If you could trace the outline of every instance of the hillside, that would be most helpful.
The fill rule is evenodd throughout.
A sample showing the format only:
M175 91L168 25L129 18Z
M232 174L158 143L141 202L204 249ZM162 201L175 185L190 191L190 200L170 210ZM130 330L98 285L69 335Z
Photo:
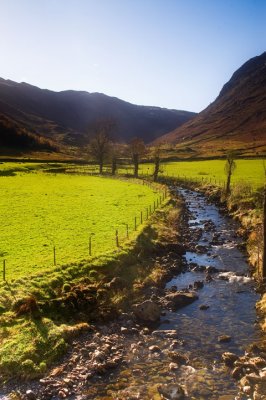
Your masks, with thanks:
M8 154L9 150L12 149L12 151L16 153L23 152L24 150L37 151L46 151L50 152L53 151L57 151L57 147L50 140L30 132L18 125L8 118L0 114L0 142L1 154Z
M179 155L194 156L221 155L229 149L234 149L243 155L259 155L266 154L266 51L262 55L252 58L243 65L234 73L229 82L225 84L216 100L193 119L182 126L163 136L157 141L175 144Z
M114 134L115 139L121 142L127 142L135 136L141 137L147 143L183 124L196 115L195 113L183 111L172 110L156 107L140 106L131 104L122 100L99 93L92 93L68 90L70 91L55 92L43 89L24 83L18 83L0 78L0 113L16 123L20 127L34 133L51 139L58 144L60 148L68 149L81 146L87 143L89 139L88 127L98 119L107 118L114 120L116 127Z

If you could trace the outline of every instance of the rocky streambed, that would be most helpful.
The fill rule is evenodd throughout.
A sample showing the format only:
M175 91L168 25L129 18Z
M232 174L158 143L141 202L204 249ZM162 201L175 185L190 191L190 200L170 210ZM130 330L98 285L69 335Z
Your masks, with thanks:
M72 341L70 350L60 364L55 366L49 373L40 380L17 385L13 382L6 385L0 398L29 399L134 399L170 399L261 400L266 399L266 341L256 321L255 304L258 298L254 283L249 275L249 269L245 256L242 252L243 245L241 237L237 236L237 225L225 215L221 214L216 206L207 202L203 195L194 191L182 189L179 193L186 199L188 225L183 237L183 243L187 251L183 254L183 262L180 266L180 255L175 254L175 247L169 248L168 254L156 257L153 263L161 263L172 276L165 287L151 287L146 290L146 301L136 305L118 318L106 324L91 326L84 335Z

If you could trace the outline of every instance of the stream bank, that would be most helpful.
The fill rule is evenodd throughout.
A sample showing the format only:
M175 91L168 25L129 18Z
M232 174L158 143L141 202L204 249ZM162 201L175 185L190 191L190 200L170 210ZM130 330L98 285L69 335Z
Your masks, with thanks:
M122 314L115 320L107 324L97 325L89 332L72 342L72 348L63 361L39 381L21 384L13 395L25 399L115 399L205 399L222 400L245 399L264 400L266 353L263 336L256 321L255 303L258 299L245 257L239 249L242 245L242 239L235 234L237 227L228 217L221 215L215 206L208 203L202 194L187 190L180 190L186 201L188 210L186 214L187 228L182 235L183 244L186 249L181 268L179 263L181 258L172 251L154 258L154 263L160 263L161 267L175 266L168 275L168 284L146 287L146 298L160 309L161 319L157 322L140 322L131 310ZM180 296L194 298L184 307L180 306ZM243 355L250 345L248 354Z

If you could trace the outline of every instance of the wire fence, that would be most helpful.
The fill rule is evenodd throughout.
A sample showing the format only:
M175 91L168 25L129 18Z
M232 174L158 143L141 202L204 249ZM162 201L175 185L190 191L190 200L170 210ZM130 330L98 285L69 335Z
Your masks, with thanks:
M53 240L53 243L45 248L45 255L42 257L38 254L38 263L27 268L28 273L40 272L43 268L55 266L88 259L91 257L95 257L110 251L119 250L127 243L134 239L138 234L139 229L144 226L157 209L161 207L168 197L168 191L167 187L161 184L156 184L149 181L139 180L139 184L146 185L155 191L154 200L136 213L134 217L127 221L118 224L114 223L113 229L109 229L108 234L98 234L97 231L84 232L84 239L79 244L78 255L74 257L68 256L69 250L60 245L61 244ZM5 281L23 276L23 274L16 272L19 262L14 260L11 255L2 259L2 279ZM31 247L35 251L31 254L33 255L38 253L38 249ZM70 243L68 246L74 248L76 244ZM29 253L29 258L32 259L32 257Z

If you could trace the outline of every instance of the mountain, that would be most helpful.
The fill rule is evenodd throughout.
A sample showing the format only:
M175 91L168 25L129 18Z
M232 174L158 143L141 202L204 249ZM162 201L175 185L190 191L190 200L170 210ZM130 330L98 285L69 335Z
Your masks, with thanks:
M90 93L83 91L76 91L70 90L59 92L55 92L38 88L27 83L18 83L0 78L0 115L7 118L17 126L35 135L49 139L53 145L58 145L65 150L73 146L77 147L88 143L90 134L88 127L100 119L112 119L115 123L114 137L117 141L126 142L136 136L140 137L147 143L183 124L197 114L185 111L171 110L164 108L134 105L125 101L99 93Z
M194 156L221 155L230 149L238 151L241 155L259 155L266 154L266 51L265 53L251 59L244 64L234 73L229 81L225 84L216 100L194 118L185 124L158 139L155 143L161 142L165 142L176 145L176 150L181 154L192 157Z

